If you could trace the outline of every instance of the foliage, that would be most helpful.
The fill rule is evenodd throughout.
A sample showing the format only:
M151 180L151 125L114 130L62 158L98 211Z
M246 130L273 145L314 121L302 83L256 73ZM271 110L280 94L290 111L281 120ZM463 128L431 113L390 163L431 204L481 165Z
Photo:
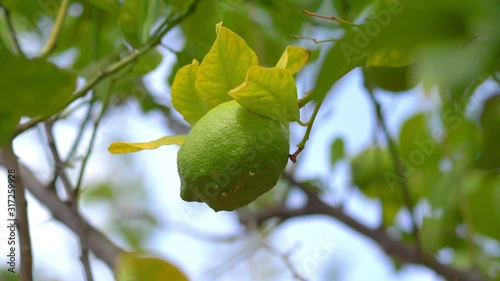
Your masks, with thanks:
M22 1L2 0L0 23L0 146L2 150L2 165L7 167L11 158L5 156L19 135L36 128L44 128L45 148L53 157L53 185L63 185L68 201L76 206L81 191L84 199L111 202L118 199L113 187L85 188L85 167L103 120L114 110L136 103L145 114L160 114L169 125L168 135L149 142L140 136L130 142L115 142L108 148L111 153L129 153L171 144L182 145L189 126L194 127L212 108L234 99L246 110L282 122L297 122L307 127L292 160L303 150L308 151L307 141L314 127L330 123L325 119L314 122L319 110L327 111L334 99L337 82L350 73L362 73L365 96L372 104L377 125L372 142L359 151L350 151L351 139L336 135L330 145L330 172L345 163L351 168L348 188L381 205L379 232L354 226L348 213L338 213L341 207L324 200L335 187L321 179L306 177L302 182L295 173L302 166L285 171L277 187L248 207L233 213L242 222L249 221L253 227L274 217L281 219L319 213L337 219L380 244L391 256L397 269L401 263L419 263L452 280L451 272L459 272L471 279L476 269L485 279L500 280L498 253L489 251L487 245L500 243L498 199L500 195L500 151L497 144L500 137L500 32L500 6L496 0L431 1L391 0L266 1L262 0L124 0ZM433 104L425 109L416 104L414 113L395 130L387 128L392 110L378 100L405 98L412 94ZM52 126L72 117L82 121L74 129L79 132L63 155L51 138ZM133 227L116 222L114 229L126 236L127 246L140 253L146 235L133 235ZM159 93L145 79L152 73L159 73L165 64L169 67L161 82L171 93ZM168 265L175 271L176 267L165 261L145 258L125 267ZM301 209L290 203L295 188L302 190L305 203ZM74 169L78 174L73 185L65 183L66 172ZM390 250L410 248L422 256L407 256ZM434 258L451 248L450 261L441 262ZM48 204L31 186L26 187L50 209L57 204ZM300 120L313 103L311 120L304 123ZM325 41L322 45L300 42L296 38ZM314 91L301 94L301 82ZM92 135L89 143L82 142L83 135ZM73 211L74 222L84 219ZM64 5L69 3L68 13L62 13ZM309 62L307 71L297 72ZM388 233L385 240L376 235ZM342 20L323 16L332 14ZM186 280L180 272L178 280Z

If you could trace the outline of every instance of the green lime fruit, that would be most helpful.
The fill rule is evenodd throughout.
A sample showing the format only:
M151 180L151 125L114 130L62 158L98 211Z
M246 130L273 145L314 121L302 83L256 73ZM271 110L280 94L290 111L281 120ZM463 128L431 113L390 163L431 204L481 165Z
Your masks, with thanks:
M181 182L181 198L186 201L204 202L216 211L224 210L230 211L248 204L275 186L288 161L289 151L289 134L288 125L248 111L233 100L219 105L208 112L197 122L185 140L178 153L177 163Z
M366 68L366 73L369 80L375 85L379 88L387 91L396 92L400 92L408 90L416 86L417 82L411 76L411 65L399 67L381 66L371 66Z

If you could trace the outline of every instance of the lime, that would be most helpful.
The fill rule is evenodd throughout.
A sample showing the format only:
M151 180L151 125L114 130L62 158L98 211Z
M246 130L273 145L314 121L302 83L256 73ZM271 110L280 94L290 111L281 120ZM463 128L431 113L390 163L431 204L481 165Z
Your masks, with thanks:
M288 161L289 151L289 132L288 125L251 112L242 107L235 101L230 101L221 104L209 111L195 124L178 153L177 163L181 182L181 198L186 201L204 202L216 211L225 210L230 211L248 204L275 186Z

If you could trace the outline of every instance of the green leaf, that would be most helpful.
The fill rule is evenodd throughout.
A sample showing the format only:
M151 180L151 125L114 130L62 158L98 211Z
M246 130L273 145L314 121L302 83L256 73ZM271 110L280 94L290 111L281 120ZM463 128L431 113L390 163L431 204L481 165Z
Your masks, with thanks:
M331 149L331 162L332 166L338 161L344 157L345 155L344 146L344 142L342 138L337 138L332 142Z
M422 245L426 251L433 254L437 252L444 247L449 246L457 246L455 245L449 245L457 242L456 227L460 222L457 217L458 217L456 210L452 210L453 212L446 210L440 210L440 215L431 217L424 217L421 232L423 237L427 238L422 240Z
M413 60L411 57L409 50L404 50L400 48L386 48L382 49L378 49L368 54L366 62L366 66L383 66L398 67L402 67L411 64Z
M370 44L362 45L362 47L359 45L357 39L360 33L355 29L349 29L341 39L328 51L321 67L315 83L316 87L313 94L315 99L320 99L324 98L334 83L355 68L362 65L366 59L367 53L370 49Z
M380 66L372 66L363 68L365 76L365 82L371 87L375 86L386 91L397 93L406 91L416 86L419 80L414 77L412 69L413 65L407 65L402 67Z
M259 66L252 66L248 71L246 79L241 85L229 92L229 95L235 99L241 106L257 114L263 115L273 119L285 122L290 122L300 120L300 115L297 100L297 91L295 82L292 75L289 70L281 68L267 68Z
M19 121L19 119L17 115L13 115L5 114L2 112L0 112L0 147L7 143L10 139L11 135L15 130Z
M480 116L480 121L482 132L482 137L481 152L479 158L476 160L479 167L487 169L496 169L500 168L500 153L498 147L498 141L500 138L500 96L498 93L487 99L484 103L482 112Z
M387 180L387 174L395 174L394 166L392 160L390 153L387 149L375 146L371 146L358 154L351 160L351 173L353 184L357 185L362 190L363 190L373 183L378 182L385 185L388 189L390 185Z
M498 203L498 199L500 195L500 181L497 175L493 175L486 178L478 184L468 186L464 186L465 192L464 196L468 205L467 209L469 218L471 219L472 229L486 235L498 240L500 239L500 233L498 230L498 222L500 222L500 207Z
M108 146L108 151L114 154L121 154L135 152L143 150L152 150L164 145L171 145L173 144L178 145L182 145L185 139L185 135L178 135L176 136L165 136L156 140L148 142L137 143L123 142L117 142L111 143L109 147Z
M171 89L171 97L174 108L183 115L184 119L192 126L208 111L208 106L200 96L195 87L195 78L199 65L198 61L195 59L191 64L183 67L176 73Z
M114 270L118 281L163 281L167 280L172 281L188 281L188 279L180 269L168 262L157 258L140 256L136 254L123 252L120 256L115 269Z
M23 1L13 0L2 0L0 4L13 14L17 16L20 15L23 17L20 22L23 29L30 29L38 32L37 27L37 21L44 17L48 17L52 18L56 16L58 7L58 2L42 3L35 0L28 1L28 0Z
M194 0L162 0L171 6L174 10L175 12L179 13L183 13L193 4Z
M116 195L115 192L116 189L108 184L103 183L94 186L90 186L85 188L84 192L82 192L82 199L88 201L102 201L113 202ZM119 191L122 192L122 190Z
M398 212L403 205L401 190L399 183L401 179L395 170L393 160L389 151L387 148L383 148L373 145L355 156L351 161L351 174L353 184L359 187L359 190L369 197L379 199L382 204L382 219L385 225L389 225L394 223L395 217Z
M92 5L107 12L108 13L113 16L117 15L117 14L120 10L120 5L119 1L115 0L88 0Z
M22 116L40 116L44 117L52 115L64 108L76 86L76 78L73 74L58 68L54 65L42 59L36 59L30 60L12 55L4 52L0 52L0 60L2 63L0 70L0 87L1 91L0 96L0 137L1 135L0 145L3 145L8 135L12 133L14 127Z
M276 65L277 68L284 68L289 69L292 74L294 74L300 70L310 59L310 52L303 48L295 46L287 46L286 50L283 53Z
M333 5L335 10L340 18L350 21L354 21L369 5L373 4L374 0L332 0Z
M429 89L436 85L448 87L466 86L480 75L485 70L489 68L489 65L498 55L483 42L477 41L468 42L458 48L455 42L431 46L426 48L421 51L418 58L420 63L416 67L415 73L423 78L425 88Z
M441 153L439 144L430 134L427 118L425 114L418 114L406 120L401 129L399 138L400 146L400 152L399 157L406 172L415 170L416 169L425 169L428 171L432 171L438 168L438 164L441 158Z
M245 80L245 76L249 68L258 64L257 56L248 46L242 38L230 30L222 26L222 22L216 25L216 29L217 37L212 47L201 63L196 74L196 78L195 85L202 98L206 101L211 109L221 103L231 99L227 92L238 86Z
M125 0L123 3L120 11L119 20L120 29L123 35L126 40L132 47L137 48L141 47L145 41L146 37L146 33L144 32L146 16L147 6L149 1L137 0Z
M162 61L163 59L163 55L156 49L152 49L138 58L136 63L133 68L131 72L131 74L135 75L142 76L152 71L158 67Z

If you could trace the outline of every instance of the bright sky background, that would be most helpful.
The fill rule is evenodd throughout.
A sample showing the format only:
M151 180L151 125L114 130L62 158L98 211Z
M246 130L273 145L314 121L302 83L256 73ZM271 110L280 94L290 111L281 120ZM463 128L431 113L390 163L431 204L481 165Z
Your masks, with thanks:
M176 160L177 147L163 147L157 150L142 152L131 155L117 156L109 154L106 148L113 141L149 141L169 133L157 113L143 116L137 104L131 103L122 108L113 110L110 116L104 120L86 174L86 184L112 180L118 186L142 178L144 185L136 188L147 188L147 200L139 203L153 206L161 224L148 243L149 250L178 265L195 281L234 280L259 280L274 270L275 280L293 280L290 273L283 265L282 261L263 249L252 256L245 256L247 250L258 250L261 239L254 233L230 243L215 242L198 237L192 233L204 233L219 237L232 236L242 230L235 215L225 212L215 213L203 204L185 202L180 199ZM310 280L332 280L335 273L341 281L378 280L441 280L433 272L419 266L407 266L399 273L395 273L388 258L374 243L333 219L322 216L315 216L289 220L268 237L269 244L284 253L291 251L291 260L297 270ZM338 83L320 111L305 151L299 156L297 174L302 179L319 177L330 183L331 191L326 194L327 199L338 203L341 198L350 197L345 211L372 226L378 225L379 203L366 199L353 189L348 190L350 180L348 162L342 161L331 171L329 162L331 141L339 135L344 138L348 155L354 155L372 143L375 123L373 110L366 95L363 91L360 71L354 71ZM49 278L38 281L55 279L62 280L83 281L84 276L79 259L79 249L75 236L62 225L54 221L44 207L30 196L29 209L36 271ZM396 135L403 120L429 105L428 99L420 90L397 96L386 93L376 94L382 104L391 133ZM40 133L35 130L20 136L15 143L15 149L22 162L32 168L41 179L46 180L52 176ZM169 91L163 78L174 57L166 52L166 58L159 69L147 77L148 85L160 99L169 99ZM57 139L62 154L66 152L76 132L74 119L58 122L56 129ZM98 229L109 229L107 217L110 210L99 205L84 206L82 212ZM111 271L101 262L93 258L92 264L97 281L113 280ZM299 95L312 88L312 77L303 77L299 82ZM5 228L0 226L1 253L6 253ZM292 150L305 130L301 128L292 135ZM308 120L311 110L303 112L302 120ZM0 179L6 179L5 170L0 170ZM3 207L6 195L3 191L0 196ZM0 262L3 266L7 258L2 254ZM5 218L5 208L1 208L0 215ZM194 232L184 227L199 230Z

